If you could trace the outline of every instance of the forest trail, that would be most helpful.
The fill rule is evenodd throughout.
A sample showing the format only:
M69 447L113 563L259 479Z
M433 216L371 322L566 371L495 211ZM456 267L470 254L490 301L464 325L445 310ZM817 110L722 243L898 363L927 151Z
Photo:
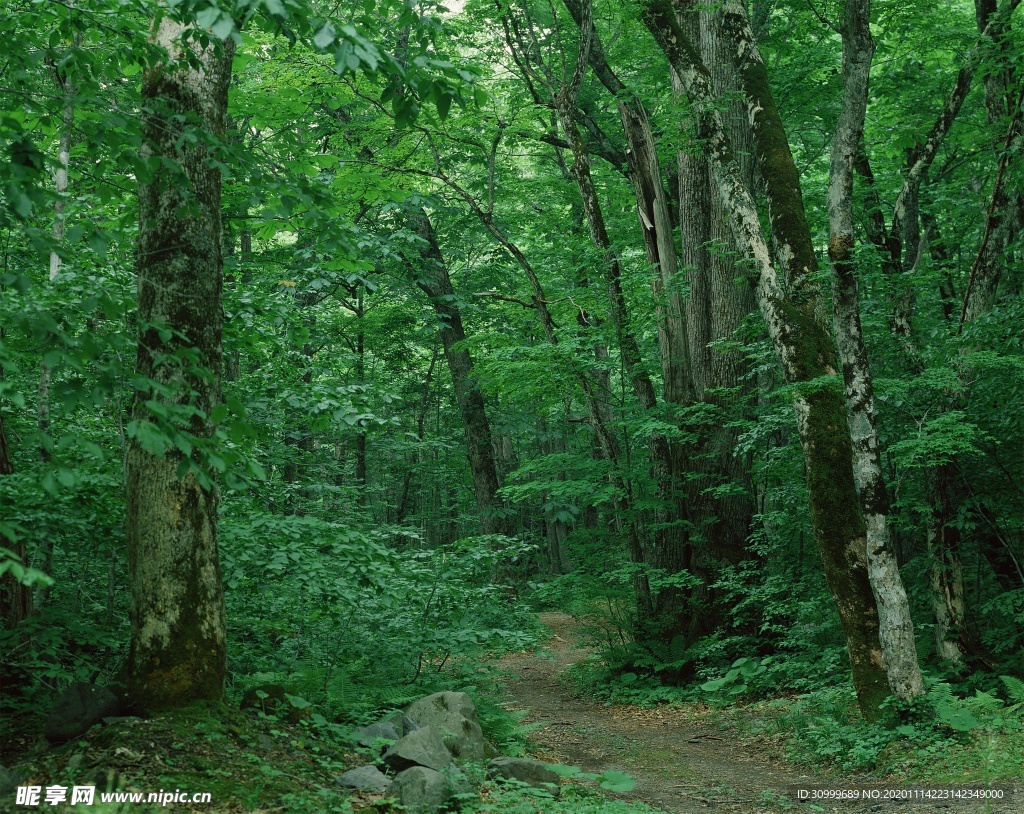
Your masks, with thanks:
M773 814L787 812L841 812L845 814L928 812L954 812L958 814L1017 812L1013 799L986 807L984 802L947 801L923 802L861 801L810 805L796 802L794 788L811 786L841 789L883 788L884 784L859 778L815 775L780 761L769 745L752 742L748 737L705 716L700 710L662 707L643 709L626 705L604 706L603 702L573 696L559 681L560 674L590 653L579 641L581 623L565 613L541 613L540 619L553 633L545 651L512 653L499 661L507 673L508 709L530 711L522 723L537 726L530 736L535 751L541 759L577 766L590 772L627 771L637 782L634 791L614 797L645 802L672 814L693 814L710 811Z

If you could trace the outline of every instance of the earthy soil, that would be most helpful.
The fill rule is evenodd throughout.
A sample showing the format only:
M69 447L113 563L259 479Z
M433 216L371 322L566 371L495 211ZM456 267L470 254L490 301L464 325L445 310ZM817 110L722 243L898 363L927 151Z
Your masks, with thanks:
M1017 814L1024 809L1024 789L1011 790L1002 801L931 800L923 801L895 801L883 798L888 789L906 792L914 786L862 778L817 775L781 760L781 744L753 737L708 709L664 706L649 710L627 705L607 705L593 699L574 697L558 678L566 668L587 656L589 651L580 642L580 624L564 613L544 613L540 619L553 633L545 650L508 655L500 663L508 673L508 709L530 710L523 723L536 726L530 737L537 756L548 761L578 766L588 772L625 771L637 781L634 791L617 797L640 801L673 814L693 814L710 811L770 814L785 812L842 812L846 814L932 812L947 814ZM798 789L858 790L877 789L883 799L798 802Z

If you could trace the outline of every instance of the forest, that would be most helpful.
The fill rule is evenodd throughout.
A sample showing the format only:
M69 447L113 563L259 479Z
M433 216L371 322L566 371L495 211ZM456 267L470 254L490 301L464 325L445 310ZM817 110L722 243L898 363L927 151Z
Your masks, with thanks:
M151 810L239 812L695 812L872 811L863 794L814 803L801 789L952 789L954 812L1021 811L1024 794L1024 14L1006 0L0 0L0 811L95 801L98 811L150 810L124 794L157 792Z

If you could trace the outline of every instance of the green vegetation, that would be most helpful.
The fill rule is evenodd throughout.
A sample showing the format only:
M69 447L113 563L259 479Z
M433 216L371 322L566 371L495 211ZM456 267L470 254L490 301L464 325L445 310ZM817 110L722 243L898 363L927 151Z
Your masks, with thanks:
M565 671L566 687L597 704L683 709L807 767L909 782L1001 784L1024 778L1024 74L1024 14L1013 0L846 0L869 15L874 54L855 166L828 160L846 118L852 31L838 9L796 0L698 5L675 0L468 0L461 2L278 0L0 0L0 660L0 764L42 784L95 780L101 788L211 790L217 811L389 811L381 798L341 791L336 776L372 759L353 732L437 690L469 692L488 740L505 756L531 754L525 712L508 712L499 658L545 643L537 612L565 610L586 626L591 654ZM563 794L489 781L457 800L461 812L639 813L622 772L567 770ZM78 681L123 689L123 711L160 713L48 746L41 737L54 699ZM886 691L901 685L874 610L897 596L925 691ZM853 171L852 235L833 233L832 181ZM674 84L663 29L672 18L695 70ZM829 241L842 250L855 313L827 256ZM876 452L881 475L865 487L864 452ZM842 351L853 323L862 359Z

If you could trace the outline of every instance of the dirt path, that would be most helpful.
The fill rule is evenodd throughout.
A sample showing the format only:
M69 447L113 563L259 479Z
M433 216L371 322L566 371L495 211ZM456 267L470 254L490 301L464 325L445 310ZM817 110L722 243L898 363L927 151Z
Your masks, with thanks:
M745 736L704 718L700 711L663 708L648 710L618 705L606 707L593 699L575 698L557 681L561 672L587 655L587 650L579 644L575 620L563 613L545 613L539 618L553 632L546 653L516 653L501 659L501 666L509 672L507 708L530 711L524 722L538 727L530 736L539 757L597 772L613 769L627 772L636 779L636 789L622 798L642 801L672 814L693 814L711 811L768 814L787 812L841 812L845 814L932 812L964 814L1020 814L1020 793L988 807L982 802L955 800L911 802L880 799L838 802L797 803L796 788L864 789L871 786L886 794L881 784L856 778L814 776L782 762L770 747L749 741Z

